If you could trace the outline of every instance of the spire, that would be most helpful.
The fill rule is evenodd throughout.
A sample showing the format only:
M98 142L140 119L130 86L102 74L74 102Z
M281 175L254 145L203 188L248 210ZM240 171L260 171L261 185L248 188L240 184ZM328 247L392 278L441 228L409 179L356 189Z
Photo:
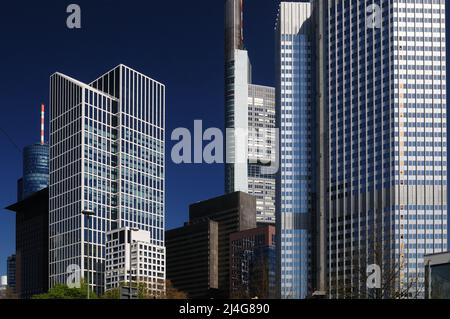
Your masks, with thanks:
M45 144L45 140L44 136L45 132L45 106L43 103L41 106L41 122L40 137L40 141L41 145L43 145Z

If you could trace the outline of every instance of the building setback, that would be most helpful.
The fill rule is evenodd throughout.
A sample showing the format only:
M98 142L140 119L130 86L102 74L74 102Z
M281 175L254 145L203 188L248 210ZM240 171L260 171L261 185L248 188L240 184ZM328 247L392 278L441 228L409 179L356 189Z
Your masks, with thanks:
M49 200L48 187L33 194L11 206L7 207L7 209L16 213L16 293L20 299L29 299L34 295L48 292L48 256L49 246L48 219L49 213L48 204Z
M243 0L227 0L225 4L225 128L234 129L237 134L232 134L227 130L226 141L225 193L230 193L239 191L248 193L256 197L257 203L257 222L262 223L275 223L275 172L273 168L276 162L275 99L275 88L252 84L252 68L248 53L244 48L243 27Z
M165 85L123 65L119 65L88 85L60 73L52 75L50 81L50 218L49 222L50 242L50 286L68 281L68 269L79 269L82 278L100 295L105 289L105 253L107 232L124 227L137 228L151 233L150 243L164 250L165 197L164 193L165 157ZM165 253L151 259L158 279L165 280ZM82 211L94 211L92 218L83 215Z
M167 279L172 282L173 286L177 289L186 293L190 299L204 299L214 297L217 293L219 286L218 277L219 263L218 255L219 251L218 243L219 237L219 223L206 218L193 224L187 224L183 227L167 231L166 236L167 264Z
M233 298L245 299L257 297L260 299L271 299L276 298L276 260L275 237L275 226L266 225L260 227L231 234L230 237L230 297Z

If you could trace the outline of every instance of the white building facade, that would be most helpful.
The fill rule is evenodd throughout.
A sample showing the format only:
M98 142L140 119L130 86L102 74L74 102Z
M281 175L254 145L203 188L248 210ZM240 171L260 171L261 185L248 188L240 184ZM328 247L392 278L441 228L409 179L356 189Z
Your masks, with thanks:
M105 289L108 290L124 286L129 286L130 282L133 288L141 285L147 289L147 294L157 297L163 293L165 288L164 273L165 268L163 262L165 255L165 250L162 246L153 245L150 240L151 235L148 231L126 228L109 231L107 235L106 252L106 277Z
M58 283L70 283L77 279L77 274L99 294L105 290L106 235L108 231L125 227L131 227L150 232L150 243L164 249L164 184L165 169L164 165L165 93L164 85L122 64L88 85L59 73L52 75L50 82L50 213L49 221L50 249L49 259L50 287ZM161 254L154 263L159 262L163 270L157 273L160 279L165 280L165 255ZM95 214L91 217L83 215L82 211L91 211Z

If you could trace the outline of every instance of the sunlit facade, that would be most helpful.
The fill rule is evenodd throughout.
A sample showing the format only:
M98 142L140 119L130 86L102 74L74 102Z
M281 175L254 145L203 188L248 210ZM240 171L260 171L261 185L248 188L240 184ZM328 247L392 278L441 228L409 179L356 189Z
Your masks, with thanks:
M50 152L50 271L50 286L70 281L72 272L81 271L81 277L98 293L105 291L105 250L107 231L125 227L136 228L150 233L149 243L164 250L164 215L165 195L164 170L165 86L125 66L120 65L88 85L57 72L51 77ZM152 277L165 280L165 252L152 259ZM90 218L82 214L83 211L91 211L95 214Z

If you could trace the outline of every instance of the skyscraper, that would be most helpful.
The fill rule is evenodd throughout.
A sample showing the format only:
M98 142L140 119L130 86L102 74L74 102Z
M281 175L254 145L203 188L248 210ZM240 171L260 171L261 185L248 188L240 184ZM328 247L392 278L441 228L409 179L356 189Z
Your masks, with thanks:
M252 66L244 46L243 27L243 0L227 0L225 6L226 15L225 20L225 128L235 130L226 132L226 153L225 192L230 193L239 191L248 193L256 197L257 203L257 219L259 223L275 223L275 180L274 173L265 166L272 166L276 160L275 153L276 136L275 131L275 97L274 88L256 85L252 84Z
M30 299L35 295L48 292L49 272L49 263L48 259L49 253L49 211L48 207L49 203L49 196L48 187L29 196L6 208L7 209L16 213L16 275L15 279L16 283L16 293L20 299Z
M25 147L23 154L23 171L21 199L26 197L47 187L49 182L49 146L46 144L36 144Z
M328 212L328 282L330 297L366 297L374 294L367 287L364 277L367 265L375 264L381 267L384 288L376 297L422 297L424 290L424 255L447 251L447 213L446 70L445 0L383 0L325 1L324 14L327 81L325 82L326 110L329 134L329 156L328 195L325 199Z
M40 143L31 145L24 148L23 155L23 176L18 182L18 202L36 192L48 187L49 181L49 146L45 142L45 106L41 104L40 133Z
M279 146L280 168L277 176L276 193L277 231L277 272L278 294L282 299L303 299L311 293L311 222L313 214L315 194L314 171L315 164L314 151L314 135L313 79L313 63L312 58L313 50L313 39L311 31L311 4L300 2L281 2L276 27L277 48L276 52L277 76L277 104L279 108L277 114L277 126L280 131L280 141Z
M123 65L119 65L88 85L59 73L52 75L50 81L50 185L49 189L50 203L50 271L50 286L72 280L76 272L81 271L81 276L98 293L103 292L105 283L105 253L106 235L108 231L125 227L136 228L150 233L149 242L164 251L164 188L165 168L164 164L165 94L164 85ZM152 257L151 263L159 265L154 276L165 281L165 252ZM91 217L83 215L84 210L95 214Z

